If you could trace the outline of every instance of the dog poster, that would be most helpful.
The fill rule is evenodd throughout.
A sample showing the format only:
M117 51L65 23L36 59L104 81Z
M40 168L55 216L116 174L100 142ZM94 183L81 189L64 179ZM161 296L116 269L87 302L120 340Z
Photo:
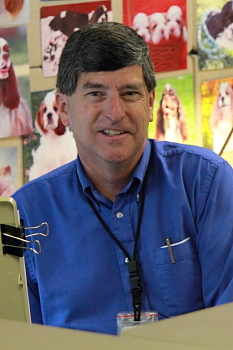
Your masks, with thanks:
M17 169L18 155L17 151L17 147L8 147L4 148L0 148L0 196L4 196L8 197L12 195L15 191L17 188L17 174L18 176Z
M233 124L233 77L229 78L204 81L201 86L201 91L202 101L201 103L202 119L203 146L212 150L220 155L224 152L231 151L233 150L233 137L231 133L232 132Z
M30 106L30 92L29 73L28 56L26 36L26 27L24 26L16 27L0 28L0 138L8 137L27 134L32 132L33 128Z
M190 73L186 75L167 79L162 79L157 81L156 94L156 98L153 111L153 122L149 123L148 132L148 137L160 141L165 141L176 142L196 145L195 109L194 104L193 77Z
M229 67L233 67L233 1L219 0L205 0L207 1L197 0L197 37L198 59L200 70L206 70L221 69Z
M42 55L42 68L44 77L56 76L61 53L68 38L73 32L78 30L89 23L103 22L112 21L111 1L96 1L92 2L43 7L41 9L41 21Z
M0 27L3 26L13 26L18 25L25 24L29 23L29 14L30 10L29 8L30 0L0 0Z
M31 94L34 132L29 135L24 136L23 141L25 176L25 182L32 180L49 172L60 166L61 166L73 160L77 157L77 150L73 134L68 127L65 127L62 123L58 113L55 98L55 90L46 90L44 91L34 92Z
M145 40L148 44L152 61L154 65L156 73L161 72L174 71L188 68L187 67L187 43L188 37L186 11L186 0L157 0L159 1L149 0L144 2L140 0L125 0L123 3L123 23L135 29Z

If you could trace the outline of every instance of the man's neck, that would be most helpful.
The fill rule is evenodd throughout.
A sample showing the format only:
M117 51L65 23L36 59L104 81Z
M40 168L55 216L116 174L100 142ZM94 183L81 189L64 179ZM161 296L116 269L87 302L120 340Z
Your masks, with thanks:
M99 167L95 165L93 168L84 163L83 166L87 175L97 189L101 193L112 201L114 201L115 196L127 185L131 178L134 167L130 168L123 165L112 165L108 167L102 168L104 167Z

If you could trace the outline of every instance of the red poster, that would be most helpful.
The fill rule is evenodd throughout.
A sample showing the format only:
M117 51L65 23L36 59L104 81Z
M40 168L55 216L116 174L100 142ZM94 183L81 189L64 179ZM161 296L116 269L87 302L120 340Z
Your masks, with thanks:
M188 35L187 31L186 4L186 0L162 0L142 2L141 0L123 0L123 23L134 28L139 34L143 36L149 47L152 60L155 68L155 72L164 72L185 69L187 68L187 41Z

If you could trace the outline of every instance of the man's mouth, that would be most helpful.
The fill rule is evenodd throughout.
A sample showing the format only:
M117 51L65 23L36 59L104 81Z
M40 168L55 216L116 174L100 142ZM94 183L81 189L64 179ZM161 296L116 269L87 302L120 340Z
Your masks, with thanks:
M109 129L104 129L102 132L106 135L113 136L123 134L127 132L123 131Z

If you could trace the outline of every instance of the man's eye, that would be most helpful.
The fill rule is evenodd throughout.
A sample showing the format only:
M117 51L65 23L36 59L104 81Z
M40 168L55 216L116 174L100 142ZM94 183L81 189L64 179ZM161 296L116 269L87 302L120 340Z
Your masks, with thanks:
M127 90L126 95L133 96L137 94L139 94L135 91L128 91Z
M90 94L88 95L95 96L93 97L98 96L100 95L100 92L98 91L93 91L89 93Z

